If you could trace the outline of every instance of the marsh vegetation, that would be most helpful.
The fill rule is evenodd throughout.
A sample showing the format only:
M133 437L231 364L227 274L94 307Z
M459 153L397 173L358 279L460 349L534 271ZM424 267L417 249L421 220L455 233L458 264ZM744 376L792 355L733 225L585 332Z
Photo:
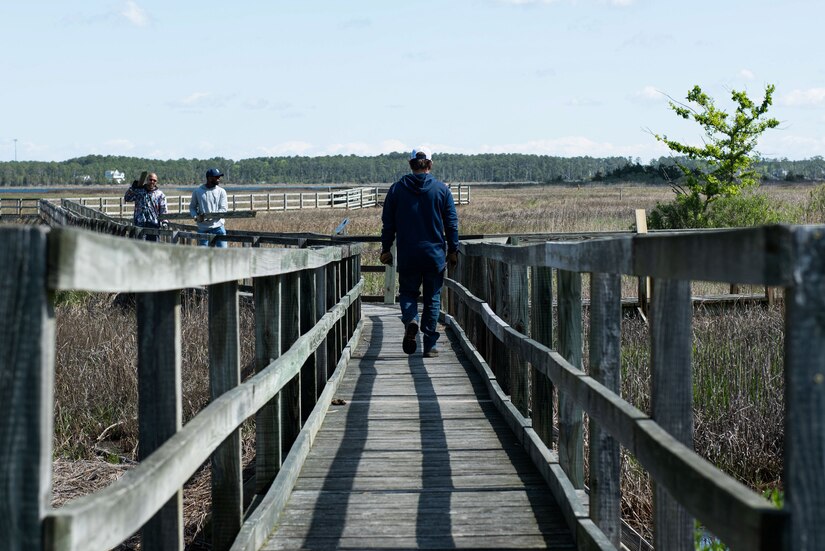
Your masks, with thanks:
M135 312L129 302L115 301L113 296L61 293L56 307L57 341L55 403L55 505L109 483L137 460L137 437ZM695 438L695 451L757 491L781 489L783 401L782 351L783 343L783 314L781 302L777 305L746 305L724 310L696 309L693 326ZM635 208L649 209L670 197L671 191L665 186L589 186L576 187L552 186L505 190L473 188L471 204L459 207L460 234L489 234L624 231L633 227ZM380 231L380 208L345 212L329 210L262 213L254 219L231 219L229 229L269 232L305 232L330 234L346 215L349 235L378 235ZM182 309L184 423L209 402L206 310L205 300L188 298ZM643 411L649 411L648 327L640 317L627 315L622 322L622 396ZM761 192L785 210L787 223L820 223L825 221L825 192L813 186L765 186ZM644 535L650 537L650 482L633 457L623 455L623 507L625 519ZM208 469L203 469L194 476L185 492L187 541L191 541L207 520L209 493ZM242 307L242 366L248 372L254 357L254 313L249 305ZM245 465L252 461L254 431L245 426ZM378 265L378 247L367 250L362 263Z

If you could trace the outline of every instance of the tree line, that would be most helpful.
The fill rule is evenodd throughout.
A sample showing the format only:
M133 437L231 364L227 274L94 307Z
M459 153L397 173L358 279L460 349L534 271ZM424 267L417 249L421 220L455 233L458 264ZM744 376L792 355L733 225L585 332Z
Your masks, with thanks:
M106 172L115 170L125 173L125 186L145 170L158 173L163 185L192 185L202 183L206 169L216 166L226 173L226 183L232 185L350 185L392 183L407 172L407 153L391 153L374 156L339 155L316 157L299 156L250 158L236 161L224 158L161 160L134 157L91 155L58 162L26 161L0 162L0 187L27 187L81 185L96 186L114 184L104 176ZM672 182L682 176L676 161L690 165L690 160L663 156L643 164L638 157L566 157L520 154L471 154L436 154L434 172L442 180L452 183L500 182L561 183L634 181L653 184ZM825 181L825 161L821 155L806 160L760 159L754 166L765 181Z

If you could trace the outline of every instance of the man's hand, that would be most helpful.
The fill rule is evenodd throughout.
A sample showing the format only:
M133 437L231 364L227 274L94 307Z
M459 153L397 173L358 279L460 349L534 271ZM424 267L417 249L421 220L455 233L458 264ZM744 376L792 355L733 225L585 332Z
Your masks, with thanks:
M450 268L454 268L457 265L458 255L457 251L447 252L447 262Z
M381 253L380 258L380 262L383 264L388 265L392 265L393 263L393 256L391 252L389 251L385 251Z

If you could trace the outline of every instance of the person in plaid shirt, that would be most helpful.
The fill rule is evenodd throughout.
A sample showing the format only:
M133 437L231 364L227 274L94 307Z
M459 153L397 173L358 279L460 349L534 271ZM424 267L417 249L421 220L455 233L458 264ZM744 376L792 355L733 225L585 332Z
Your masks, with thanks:
M160 228L162 215L168 212L167 200L165 194L157 188L158 179L156 173L148 173L143 186L137 179L126 192L124 196L125 201L135 203L133 222L137 227L152 228ZM158 241L158 235L147 235L143 237L148 241Z

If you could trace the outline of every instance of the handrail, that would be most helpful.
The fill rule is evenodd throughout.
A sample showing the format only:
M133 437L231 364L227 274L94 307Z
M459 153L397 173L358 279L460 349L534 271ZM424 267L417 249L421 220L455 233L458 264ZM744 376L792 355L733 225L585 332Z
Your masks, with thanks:
M310 410L324 406L316 402L339 359L360 326L360 297L363 286L358 261L362 246L356 242L310 249L232 248L225 250L146 243L58 225L53 228L11 226L0 228L0 312L16 322L0 339L0 375L5 382L0 408L0 441L19 443L5 448L0 465L0 479L22 481L27 484L8 486L0 496L0 530L9 548L78 550L110 548L141 528L146 548L178 549L182 547L181 486L208 458L213 457L213 510L217 519L213 540L216 548L228 548L241 529L242 520L239 425L254 414L260 431L271 423L272 408L282 410L280 431L258 433L257 486L262 490L269 487ZM140 464L110 487L52 510L49 506L53 410L52 395L55 339L52 291L137 292ZM210 295L209 354L213 401L184 427L180 427L180 289L205 285ZM238 334L238 279L252 279L256 310L256 375L241 385ZM44 209L55 224L78 215L53 205ZM109 230L118 230L103 214L94 217Z
M550 442L544 419L554 418L547 394L526 395L527 362L539 376L529 388L546 392L543 380L559 389L558 462L574 487L582 488L581 411L587 412L591 422L591 449L613 449L609 458L591 456L591 483L602 493L606 487L617 488L619 442L649 471L657 486L657 507L667 506L669 513L656 513L656 548L692 546L692 514L733 549L814 549L825 545L825 504L818 498L824 493L825 433L821 424L821 359L825 353L822 284L825 279L823 227L775 225L748 229L679 232L518 245L462 242L459 265L447 280L449 313L479 350L472 356L487 366L511 395L510 414L533 417L531 432L543 433L541 440L525 438L525 446ZM690 280L748 283L786 287L786 362L785 507L781 510L692 452L692 427L690 368ZM616 383L605 383L618 366L621 311L620 275L654 277L651 325L652 418L621 399ZM591 375L581 370L580 273L591 273ZM547 340L527 337L527 319L537 334L550 324L548 301L550 269L558 271L559 351L550 350ZM612 539L618 535L618 504L602 494L591 495L591 517ZM491 338L504 346L490 346ZM534 457L548 452L534 449Z
M307 333L300 337L286 353L247 381L222 395L212 402L148 458L105 489L77 499L62 507L47 514L45 520L46 536L56 550L108 549L126 539L166 503L223 441L247 419L259 411L299 373L303 364L323 341L327 333L346 313L348 307L356 301L364 283L360 282ZM109 530L101 530L100 526L107 526ZM152 491L157 486L162 491Z

